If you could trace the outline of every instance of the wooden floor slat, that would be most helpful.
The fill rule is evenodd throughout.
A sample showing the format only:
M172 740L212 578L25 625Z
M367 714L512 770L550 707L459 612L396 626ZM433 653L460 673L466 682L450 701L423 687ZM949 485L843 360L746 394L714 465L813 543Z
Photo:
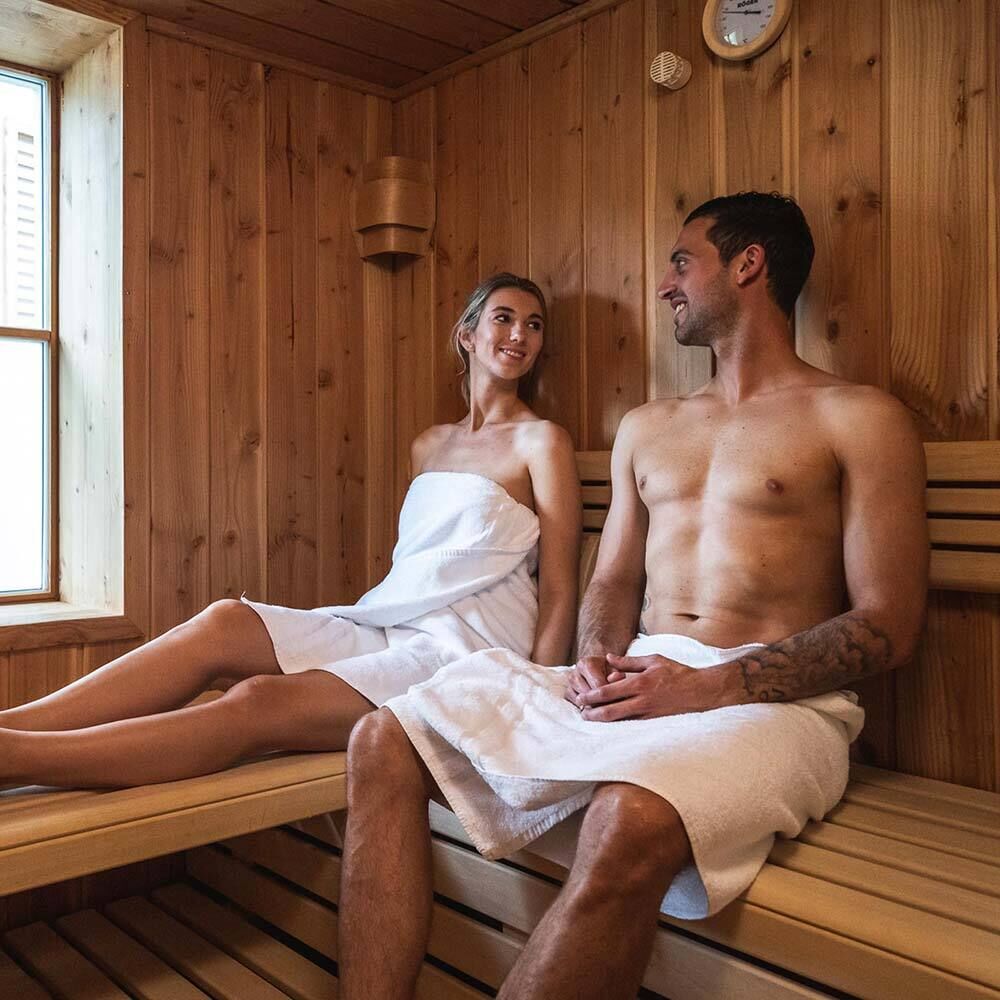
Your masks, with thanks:
M189 885L177 884L154 890L152 897L156 904L296 1000L328 1000L336 995L336 977L327 971L254 925L237 913L222 906Z
M337 914L323 904L298 894L294 889L275 881L217 850L205 848L190 852L188 856L189 872L196 879L329 958L336 960L337 932ZM465 985L425 963L418 979L417 1000L465 1000L469 998L482 998L484 994Z
M206 1000L207 995L150 951L104 917L95 910L85 910L57 919L56 925L60 933L100 968L121 987L138 1000Z
M21 1000L50 1000L50 995L39 983L26 972L9 956L0 950L0 997Z
M100 970L48 926L43 923L35 923L6 933L3 940L5 948L54 996L68 1000L128 1000L128 996L120 989Z
M115 923L185 975L216 1000L284 1000L286 995L147 900L138 896L108 904L105 911Z

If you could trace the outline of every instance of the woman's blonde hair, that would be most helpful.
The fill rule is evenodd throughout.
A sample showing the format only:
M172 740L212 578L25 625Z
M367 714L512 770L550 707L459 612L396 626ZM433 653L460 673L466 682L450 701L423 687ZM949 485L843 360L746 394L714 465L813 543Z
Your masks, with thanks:
M469 353L460 340L462 330L474 330L481 317L489 297L496 291L507 288L513 288L529 293L535 297L539 304L544 326L548 323L547 303L541 289L530 279L507 272L500 272L485 279L472 291L458 320L451 331L450 345L461 366L459 373L462 377L461 390L464 401L468 406L470 397ZM521 378L518 388L518 396L529 404L533 399L538 378L540 355L529 373Z

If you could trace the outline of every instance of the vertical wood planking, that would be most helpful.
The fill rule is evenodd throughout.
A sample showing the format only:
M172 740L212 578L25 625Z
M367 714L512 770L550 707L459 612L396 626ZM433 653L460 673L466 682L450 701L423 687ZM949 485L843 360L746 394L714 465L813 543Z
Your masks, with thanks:
M245 591L257 600L266 597L266 551L263 376L264 338L263 136L264 132L263 65L213 51L210 58L210 268L211 404L211 597L238 597Z
M995 752L997 703L993 686L995 622L1000 614L1000 598L994 595L931 591L928 609L928 621L918 661L900 671L897 680L897 765L901 771L984 789L997 788Z
M694 390L712 376L712 356L709 348L681 347L676 341L671 310L657 301L654 293L667 269L670 250L688 213L713 195L710 168L714 149L723 137L713 135L710 116L704 112L711 99L712 62L701 38L701 19L699 7L684 0L646 0L646 66L660 50L681 53L692 63L692 78L681 91L670 91L645 79L646 117L646 172L647 182L645 232L647 270L644 288L649 358L650 398L674 397Z
M434 314L434 250L422 258L397 258L393 280L395 387L395 449L393 491L396 509L401 506L409 478L409 447L414 438L434 421L435 327L429 320ZM393 105L393 153L427 163L434 177L436 107L434 88L429 88Z
M524 275L528 267L529 146L528 139L529 106L528 59L527 50L519 48L480 67L480 160L479 217L480 279L504 270Z
M987 100L989 64L984 26L988 4L938 0L913 7L895 0L886 0L888 125L885 135L891 202L886 248L891 336L892 388L918 418L925 439L973 439L989 437L989 353L996 350L996 330L989 325L990 247ZM995 596L931 593L927 628L917 662L897 675L897 764L902 770L983 787L996 787L997 704L986 697L993 689L998 651L994 643L998 606ZM906 66L921 66L921 73L904 73Z
M479 177L480 171L479 70L472 69L444 81L436 87L435 160L437 215L434 238L435 293L433 346L434 368L434 422L457 421L465 412L460 386L459 361L449 346L451 332L469 295L479 280Z
M529 51L529 74L531 93L528 148L531 164L529 193L529 273L548 298L549 322L545 335L535 410L566 427L578 448L582 443L586 400L583 331L583 96L582 26L574 25L533 44Z
M724 168L721 194L754 189L763 191L780 190L788 194L789 166L786 145L790 124L786 119L793 63L791 56L794 13L793 18L777 43L758 56L745 62L728 62L714 57L718 78L717 117L724 130L724 144L721 148Z
M62 77L60 176L59 300L87 305L82 309L63 309L59 319L59 471L63 478L60 518L60 596L65 600L91 607L122 609L122 493L121 470L122 407L121 326L123 300L120 269L116 266L122 238L122 203L120 197L103 197L102 191L121 188L121 32L114 32L74 63Z
M315 605L317 588L316 395L316 193L315 179L317 82L272 67L265 73L267 152L266 156L267 300L267 445L268 601L302 608Z
M12 707L10 687L10 654L6 652L0 652L0 710Z
M123 390L124 432L123 451L124 471L124 612L147 635L150 630L150 400L148 318L149 230L149 103L148 40L143 16L130 20L122 30L123 100L122 120L123 230Z
M643 132L645 68L636 57L636 46L640 50L644 20L641 0L629 0L584 22L584 215L586 258L586 340L588 413L582 448L609 448L623 414L646 399L645 302L646 289L643 252L644 192Z
M365 97L323 82L319 86L319 120L317 136L317 398L318 584L317 605L348 603L361 595L367 582L365 467L365 345L363 264L357 254L346 206L364 161Z
M989 283L996 278L987 272L989 242L986 109L988 78L984 24L987 1L931 0L914 6L904 0L888 0L888 130L886 136L892 205L886 256L890 269L893 391L919 416L926 439L980 439L988 436L988 344L997 334L987 329ZM920 72L906 72L904 67L920 67Z
M816 251L810 279L799 301L796 325L798 353L811 363L851 380L888 388L890 383L889 332L882 325L882 189L880 148L882 57L880 4L865 5L853 11L850 18L841 17L836 7L814 2L799 5L798 85L800 113L796 130L800 171L796 183L798 199L812 228Z
M368 587L380 581L389 568L395 535L395 509L392 492L392 475L394 451L394 428L390 387L397 375L393 350L392 323L392 265L381 262L367 261L363 263L365 307L364 305L367 468L366 472L368 572ZM390 154L392 143L392 105L382 99L368 95L366 99L365 162Z
M859 8L846 20L830 5L812 2L799 5L796 59L799 114L793 126L799 170L794 188L811 227L817 250L810 278L798 302L795 327L798 353L812 364L848 379L888 389L890 384L890 331L883 326L882 193L880 129L882 117L881 92L883 69L880 3ZM857 687L866 712L865 729L859 741L860 754L867 763L891 767L895 760L895 673L872 678Z
M42 697L82 676L85 672L81 646L51 648L10 652L9 656L8 679L8 691L9 707L14 707Z
M155 35L150 38L150 75L157 82L150 99L150 295L155 307L150 310L149 337L151 348L151 430L150 434L152 511L152 631L158 634L202 609L210 600L209 557L209 302L207 263L209 256L208 184L208 50Z

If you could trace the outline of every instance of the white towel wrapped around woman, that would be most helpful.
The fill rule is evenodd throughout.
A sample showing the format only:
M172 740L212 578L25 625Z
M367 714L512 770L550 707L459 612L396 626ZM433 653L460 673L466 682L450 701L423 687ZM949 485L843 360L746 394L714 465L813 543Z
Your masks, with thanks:
M795 836L809 819L820 819L842 796L848 776L848 745L859 734L864 716L851 693L838 692L788 703L753 704L654 719L612 722L585 721L564 696L570 667L543 668L517 654L495 648L462 658L389 704L477 848L490 859L505 856L545 834L531 849L563 865L572 861L577 823L554 827L590 801L597 783L626 782L651 790L672 804L680 815L692 846L693 862L677 876L664 899L664 913L696 920L718 911L748 886L768 856L775 834ZM739 658L759 643L721 650L678 635L641 635L629 646L628 655L660 654L697 669Z
M258 613L270 635L279 665L285 673L321 668L337 675L377 706L429 677L440 667L473 651L499 646L530 656L537 622L537 587L535 579L539 522L535 513L511 497L501 485L481 475L464 472L425 472L414 478L402 506L390 573L354 605L301 610L243 600Z

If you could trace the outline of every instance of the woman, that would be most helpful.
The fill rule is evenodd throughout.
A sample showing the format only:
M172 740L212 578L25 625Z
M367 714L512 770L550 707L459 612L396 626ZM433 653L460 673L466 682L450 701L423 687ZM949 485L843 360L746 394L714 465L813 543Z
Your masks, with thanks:
M451 336L464 365L463 392L470 410L460 422L428 428L411 446L412 482L400 516L400 537L387 578L356 605L304 611L225 599L156 639L43 699L0 713L0 782L92 787L133 785L178 779L219 770L243 758L279 750L315 751L344 749L353 725L361 716L458 657L480 649L503 645L544 664L564 663L569 655L576 610L580 499L572 445L565 430L536 416L518 394L530 383L543 340L546 315L544 296L532 282L507 273L493 276L474 290ZM227 692L212 702L182 708L202 691L229 683Z

